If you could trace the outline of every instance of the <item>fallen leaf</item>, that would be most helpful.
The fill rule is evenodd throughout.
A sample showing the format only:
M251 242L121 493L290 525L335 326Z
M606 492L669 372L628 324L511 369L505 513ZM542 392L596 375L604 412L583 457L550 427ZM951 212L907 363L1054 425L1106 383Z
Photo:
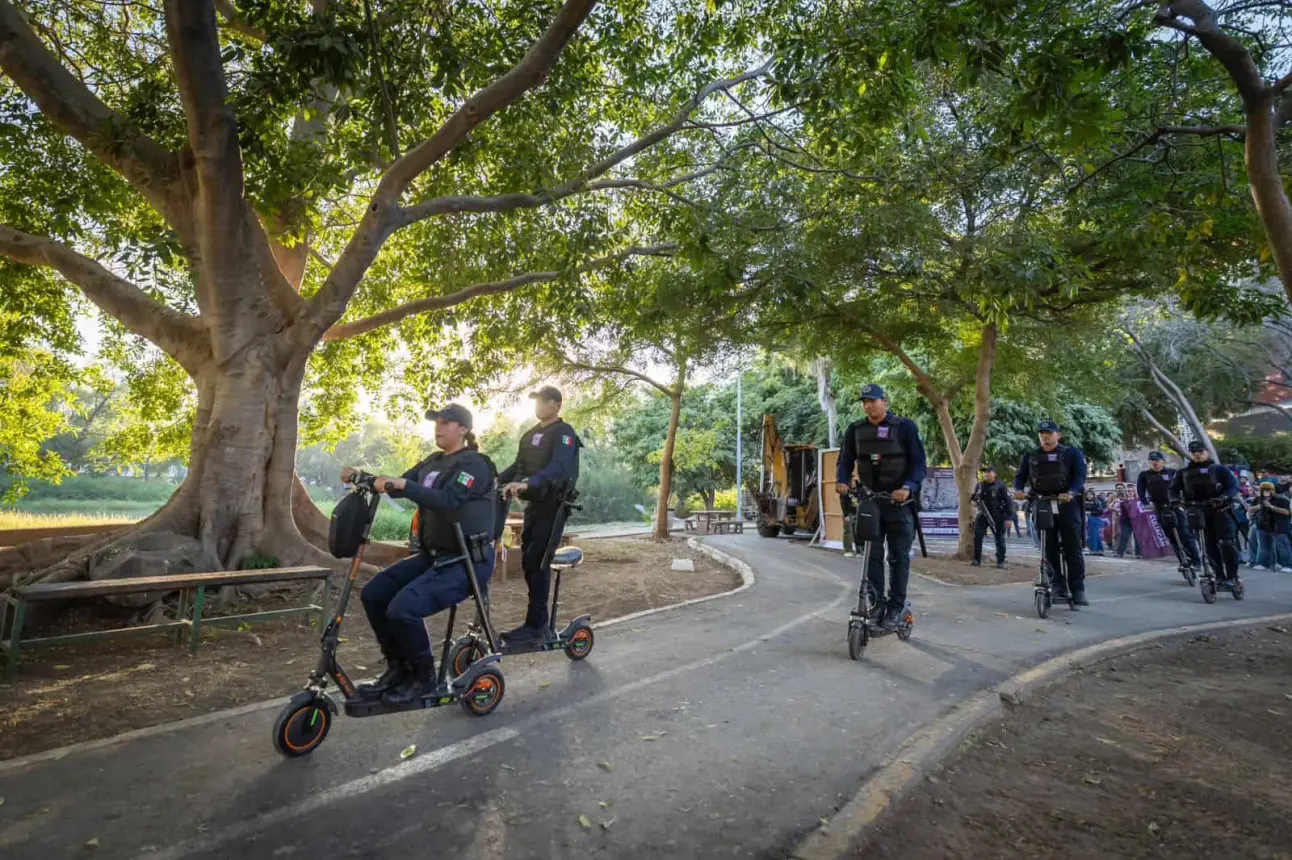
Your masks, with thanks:
M1159 825L1155 822L1150 822L1147 828L1149 832L1154 834L1158 833L1160 829Z
M550 686L551 685L551 681L542 681L539 685L540 688L545 688Z
M506 764L502 764L501 766L503 769L515 772L516 768L513 766Z
M85 843L86 848L99 848L99 839L96 837L92 838Z
M1267 709L1268 713L1272 715L1279 716L1284 716L1284 712L1274 709Z
M356 669L360 671L367 671L369 667L362 665L358 665L357 664Z
M618 819L612 818L611 819L603 821L599 824L602 830L609 830L613 823Z
M829 819L826 817L819 818L819 823L822 827L826 827L829 823Z
M135 667L135 671L149 671L155 668L155 664L145 662Z
M609 772L613 770L613 766L609 762L605 761L597 762L597 766L604 771Z
M602 809L608 809L611 804L607 802L603 801L599 801L598 806Z
M347 643L350 641L349 638L345 637L340 637L338 640L339 643Z
M379 769L375 767L369 769L369 773L371 774L375 774L379 772Z
M1117 742L1113 740L1101 737L1097 738L1098 742L1108 745L1113 746L1118 746Z
M400 758L405 760L412 757L416 752L417 748L416 744L412 744L403 749L400 754Z
M297 658L292 658L294 659L287 660L284 665L291 665L297 662Z
M657 740L658 738L655 736L646 735L648 736L640 736L640 740L644 741L648 741L648 742Z
M185 696L191 698L195 696L195 693L191 689L187 689L183 691Z
M578 821L581 826L585 828L590 828L592 824L589 818L583 814L578 817Z
M73 668L69 665L63 664L59 664L52 667L56 670L67 670Z
M1100 778L1092 775L1083 776L1082 781L1090 785L1099 786L1101 782Z
M1288 632L1286 628L1279 626L1269 626L1267 629L1273 632L1284 634Z

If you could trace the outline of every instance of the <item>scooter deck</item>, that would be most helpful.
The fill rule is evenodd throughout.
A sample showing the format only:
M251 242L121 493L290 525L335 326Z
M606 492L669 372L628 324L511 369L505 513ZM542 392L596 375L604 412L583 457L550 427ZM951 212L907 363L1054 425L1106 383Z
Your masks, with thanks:
M530 640L518 643L511 643L504 638L499 638L499 653L504 656L528 653L536 653L562 650L568 645L576 631L582 627L591 625L591 615L586 615L577 617L558 633L547 632L542 640Z
M444 706L458 701L465 690L455 691L445 684L424 696L419 700L406 705L394 706L387 705L379 698L372 699L357 697L345 700L343 706L346 716L360 718L407 711L414 711Z

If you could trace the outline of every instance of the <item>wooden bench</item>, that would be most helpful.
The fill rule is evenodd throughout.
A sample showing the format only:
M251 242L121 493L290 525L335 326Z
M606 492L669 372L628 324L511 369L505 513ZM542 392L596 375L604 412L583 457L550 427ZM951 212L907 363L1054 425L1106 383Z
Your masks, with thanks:
M738 533L743 534L744 530L744 523L739 520L732 519L712 522L710 526L712 534L725 534Z
M20 646L39 647L173 629L177 646L183 642L184 630L188 631L191 652L196 652L200 644L203 624L227 624L299 614L317 613L320 623L326 616L333 570L323 567L301 567L159 576L18 586L10 593L0 594L0 651L6 652L4 677L9 678L16 672ZM35 603L132 594L176 592L180 593L174 619L146 625L35 638L23 638L23 630L27 606ZM321 585L304 605L274 610L204 618L203 613L208 589L235 586L293 581L321 581Z

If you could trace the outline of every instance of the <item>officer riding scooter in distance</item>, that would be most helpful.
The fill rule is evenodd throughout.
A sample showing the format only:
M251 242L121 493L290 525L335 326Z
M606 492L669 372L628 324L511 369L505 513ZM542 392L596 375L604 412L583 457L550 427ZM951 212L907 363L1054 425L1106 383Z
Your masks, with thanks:
M1140 500L1147 502L1154 513L1177 558L1180 573L1187 584L1191 586L1197 585L1197 572L1201 565L1198 547L1188 527L1186 516L1179 506L1170 499L1170 488L1177 470L1166 468L1165 457L1160 451L1153 451L1148 455L1149 469L1140 472L1137 481L1137 489Z
M1085 568L1081 542L1082 518L1081 500L1087 473L1086 461L1080 450L1060 444L1060 428L1053 421L1044 421L1038 427L1039 447L1022 458L1014 483L1016 500L1033 499L1036 525L1041 535L1041 560L1033 594L1037 611L1041 618L1047 617L1054 599L1068 601L1071 608L1088 605L1085 590Z
M1204 601L1209 604L1216 603L1218 590L1228 590L1237 601L1245 597L1245 588L1238 574L1237 522L1233 512L1233 501L1239 494L1237 481L1229 469L1213 461L1205 444L1199 440L1192 440L1188 446L1190 461L1187 466L1176 473L1170 486L1170 495L1173 500L1182 500L1187 513L1188 525L1199 533L1204 550L1198 584Z
M878 384L863 386L861 396L865 417L849 425L843 434L836 476L836 491L842 496L852 494L857 506L853 518L853 537L864 568L856 607L850 614L848 626L849 654L859 660L875 628L909 637L915 619L907 595L912 544L916 534L916 513L911 503L926 475L926 456L914 422L889 413L885 392ZM883 543L887 541L888 589L886 598ZM858 485L853 490L854 474Z
M356 470L347 476L353 488L332 512L328 547L336 558L352 558L336 607L322 633L320 658L303 690L291 698L278 715L272 730L273 747L285 757L299 757L314 752L326 738L339 708L327 690L329 678L343 694L345 711L350 717L368 717L460 703L467 712L480 717L491 713L502 700L505 688L497 652L488 638L489 652L453 678L446 676L457 604L449 606L440 671L430 688L412 700L393 702L387 694L390 688L381 684L356 687L337 659L340 633L382 493L387 489L384 479ZM450 530L458 546L458 554L436 558L436 570L460 565L464 569L466 583L479 611L483 611L483 600L472 559L479 557L480 545L472 547L455 521Z

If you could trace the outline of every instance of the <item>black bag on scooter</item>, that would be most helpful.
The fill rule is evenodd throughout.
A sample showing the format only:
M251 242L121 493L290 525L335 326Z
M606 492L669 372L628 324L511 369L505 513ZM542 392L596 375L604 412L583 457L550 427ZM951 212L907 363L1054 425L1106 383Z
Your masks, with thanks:
M1052 508L1053 502L1038 500L1035 504L1034 520L1037 529L1043 531L1052 530L1054 527L1055 515Z
M1172 510L1159 510L1157 513L1158 520L1163 529L1171 529L1176 527L1176 513Z
M346 493L342 500L335 506L330 519L328 542L329 551L335 558L351 558L356 555L362 542L363 534L369 514L369 503L361 493Z
M1187 511L1187 521L1190 528L1196 532L1201 531L1205 526L1205 516L1204 512L1201 508L1191 507Z
M862 500L857 503L855 512L853 516L853 536L855 545L876 540L882 536L882 526L878 506L871 500Z

